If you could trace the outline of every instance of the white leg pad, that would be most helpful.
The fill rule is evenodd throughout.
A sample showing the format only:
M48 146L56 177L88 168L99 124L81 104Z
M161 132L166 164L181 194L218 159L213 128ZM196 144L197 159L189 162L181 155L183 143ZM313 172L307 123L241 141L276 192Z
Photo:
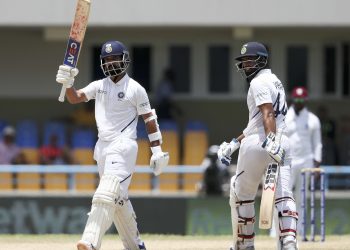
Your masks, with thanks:
M118 231L120 237L126 250L136 250L145 249L143 243L140 238L139 232L137 227L136 216L134 210L130 201L125 199L119 199L116 205L117 208L114 214L114 223Z
M296 212L296 208L294 199L290 197L281 197L283 198L278 198L275 203L278 211L279 223L279 235L280 241L283 241L296 239L297 222L298 218L298 213Z
M240 248L254 246L254 229L255 217L254 202L253 200L247 201L239 201L235 192L234 182L236 177L231 178L230 192L230 200L231 214L233 238L233 246L239 246Z
M82 238L82 242L89 243L91 244L92 249L96 250L100 249L102 236L103 236L112 223L114 212L116 208L115 201L119 199L120 189L118 180L116 176L112 175L103 175L101 179L98 187L93 197L91 210L85 228Z
M230 198L229 202L231 209L231 220L232 224L233 242L233 246L235 246L237 242L238 236L238 216L236 202L236 198L234 186L235 177L234 175L231 179L230 188Z

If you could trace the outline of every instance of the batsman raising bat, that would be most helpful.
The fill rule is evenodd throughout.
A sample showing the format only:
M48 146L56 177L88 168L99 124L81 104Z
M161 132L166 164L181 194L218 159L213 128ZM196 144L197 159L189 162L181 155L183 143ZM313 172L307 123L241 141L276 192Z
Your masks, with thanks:
M297 250L296 225L298 217L295 203L289 183L291 178L289 147L288 139L284 133L286 125L284 120L287 112L286 98L284 88L281 82L271 71L268 67L268 52L263 44L256 42L249 42L242 46L240 55L236 58L238 70L244 77L250 85L247 96L247 103L249 111L249 122L241 135L229 143L224 142L219 146L218 157L224 164L229 165L232 153L239 148L236 175L232 177L230 188L230 200L233 235L233 246L230 250L254 250L254 232L255 214L254 203L258 187L265 172L267 173L263 187L263 195L260 213L260 228L269 228L273 218L273 207L277 209L279 218L278 229L279 234L278 243L278 249L287 250Z
M95 98L95 115L98 131L98 140L95 147L94 158L97 162L100 179L98 187L93 196L92 205L82 238L77 245L78 250L99 250L101 245L101 239L110 225L114 222L125 249L132 250L146 249L140 237L137 226L135 213L128 197L128 189L135 167L138 148L136 140L136 129L138 121L138 116L142 116L145 123L150 143L152 154L150 161L150 166L153 170L155 175L159 175L164 167L168 165L169 157L168 152L163 152L161 147L162 137L158 124L155 110L151 108L148 96L144 88L137 82L128 76L126 71L130 63L129 53L127 49L120 41L108 41L102 46L100 56L102 70L106 78L89 83L85 88L77 90L72 86L79 69L64 65L60 66L55 80L65 87L68 101L73 104L90 101Z

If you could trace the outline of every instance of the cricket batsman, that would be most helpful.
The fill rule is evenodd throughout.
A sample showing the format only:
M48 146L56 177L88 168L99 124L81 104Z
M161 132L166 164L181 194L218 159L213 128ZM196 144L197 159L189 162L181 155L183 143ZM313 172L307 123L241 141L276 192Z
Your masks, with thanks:
M268 66L268 52L263 44L256 42L248 42L242 46L240 54L236 59L238 63L236 65L238 70L246 80L249 85L247 97L247 103L249 111L249 119L248 124L241 135L233 139L229 143L224 142L219 146L218 157L224 164L229 165L231 161L231 155L235 150L239 149L236 174L231 178L230 193L230 200L233 234L233 246L230 250L254 250L254 235L255 213L254 204L258 187L269 163L274 161L280 164L280 172L278 176L278 184L276 192L275 206L278 212L278 250L297 250L296 228L298 216L294 199L289 183L291 176L289 141L285 133L285 118L288 109L283 84L271 71Z

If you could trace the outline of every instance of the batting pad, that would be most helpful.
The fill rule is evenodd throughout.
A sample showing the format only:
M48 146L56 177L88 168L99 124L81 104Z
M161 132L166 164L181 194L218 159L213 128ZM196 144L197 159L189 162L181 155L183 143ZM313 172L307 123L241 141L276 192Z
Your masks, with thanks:
M131 202L128 200L121 199L116 204L117 208L114 214L114 223L118 231L120 237L123 243L125 249L130 250L138 250L144 248L140 248L143 244L140 238L136 220L136 215L133 209Z
M236 196L234 186L235 177L234 175L231 179L230 188L230 198L229 202L231 209L231 218L232 226L233 242L233 246L235 246L237 242L238 230L238 215L236 201Z
M105 233L107 229L111 226L114 212L116 208L115 201L119 199L120 189L119 182L117 176L109 175L103 175L101 179L98 187L93 197L91 210L89 216L82 238L83 241L91 243L94 249L98 250L101 246L101 238Z

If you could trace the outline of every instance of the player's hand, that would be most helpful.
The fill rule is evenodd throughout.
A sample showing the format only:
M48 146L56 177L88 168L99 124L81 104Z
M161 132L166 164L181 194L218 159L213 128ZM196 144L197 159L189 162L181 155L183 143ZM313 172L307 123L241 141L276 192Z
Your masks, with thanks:
M274 160L278 163L283 163L285 155L285 151L281 146L276 140L276 136L274 133L270 132L267 136L265 140L262 145L262 146Z
M162 173L162 169L168 165L169 159L169 153L167 152L163 152L160 146L154 146L156 147L151 147L152 152L152 156L150 160L150 167L153 171L155 176L156 175L157 176Z
M72 87L74 83L75 77L76 76L78 75L79 71L77 68L73 68L69 66L65 65L60 65L56 76L56 80L57 82L62 84L65 88L70 88Z
M240 142L236 139L234 137L230 143L224 142L220 145L218 152L217 151L218 158L221 162L227 166L229 166L231 161L231 156L240 146Z

